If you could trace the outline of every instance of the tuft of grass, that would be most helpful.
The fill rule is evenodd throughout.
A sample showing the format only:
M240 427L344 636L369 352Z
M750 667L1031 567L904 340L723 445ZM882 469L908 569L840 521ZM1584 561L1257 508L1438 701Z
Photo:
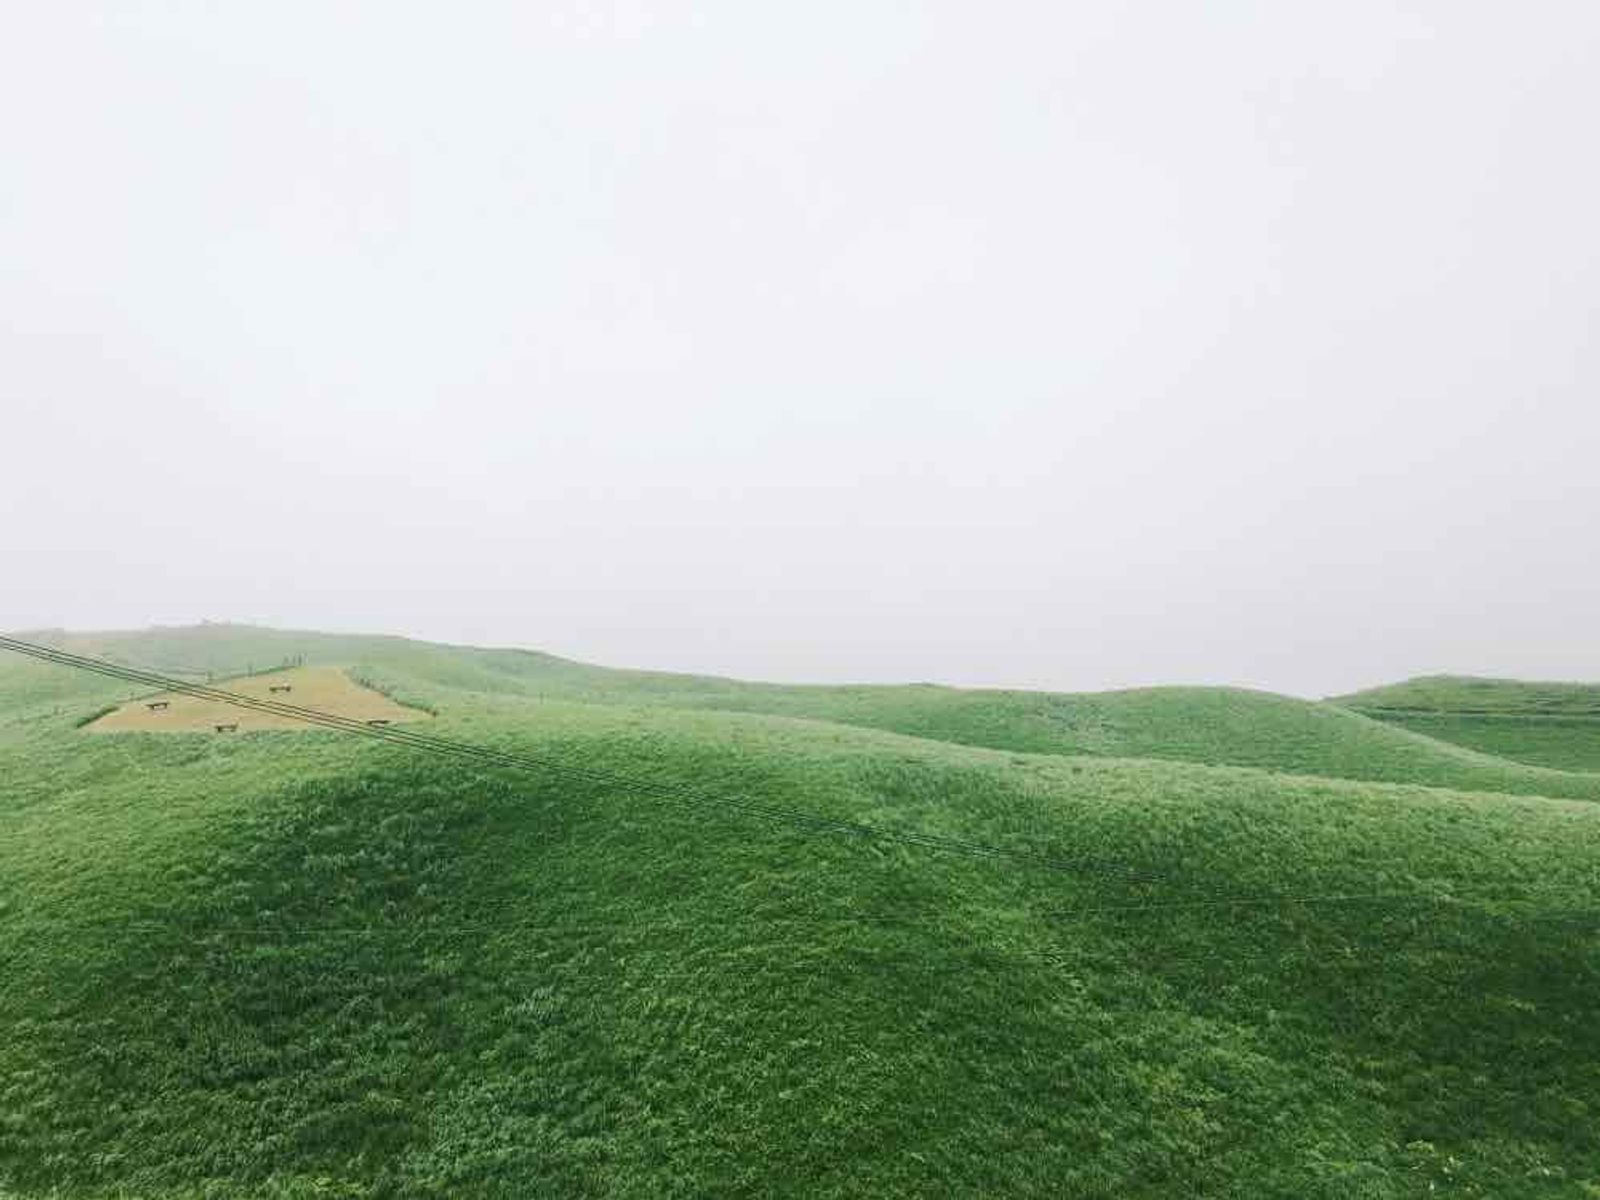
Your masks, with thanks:
M74 728L82 728L92 724L101 718L117 711L120 706L115 704L102 706L76 719L74 723Z
M375 692L387 698L403 708L411 709L423 712L434 717L440 716L440 710L426 699L406 692L403 686L365 673L355 672L350 676L357 685Z

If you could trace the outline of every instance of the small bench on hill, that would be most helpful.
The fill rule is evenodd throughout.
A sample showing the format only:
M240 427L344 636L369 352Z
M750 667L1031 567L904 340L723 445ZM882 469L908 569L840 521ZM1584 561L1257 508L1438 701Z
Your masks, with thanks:
M153 701L145 703L148 710L155 711L165 710L169 708L169 701Z
M217 733L225 733L238 731L238 722L232 722L230 723L219 723L215 724L214 728Z

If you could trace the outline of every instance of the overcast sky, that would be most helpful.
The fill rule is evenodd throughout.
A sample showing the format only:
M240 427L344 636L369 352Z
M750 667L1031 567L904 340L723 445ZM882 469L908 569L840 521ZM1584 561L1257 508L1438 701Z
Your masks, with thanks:
M1235 683L1317 695L1433 670L1600 679L1600 164L1600 10L1590 3L1196 3L110 4L8 2L0 55L0 627L134 627L219 619L535 647L600 662L795 680L926 680L1073 689L1165 682Z

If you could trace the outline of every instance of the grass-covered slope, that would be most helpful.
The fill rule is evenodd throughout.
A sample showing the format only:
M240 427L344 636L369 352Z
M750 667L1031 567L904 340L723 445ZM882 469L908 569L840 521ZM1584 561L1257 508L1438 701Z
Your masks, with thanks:
M1600 684L1524 681L1441 675L1421 677L1340 697L1338 703L1364 710L1438 712L1531 716L1535 715L1600 717Z
M1387 713L1371 714L1385 722L1423 736L1529 765L1571 772L1600 773L1600 718L1439 713Z
M557 772L487 772L329 733L88 736L77 715L122 696L114 684L0 660L0 1196L1036 1195L1041 1196L1581 1196L1599 1190L1600 805L1281 775L1263 770L1002 752L811 720L637 703L576 703L484 686L493 661L422 647L412 659L365 654L387 685L438 708L432 731L736 797L1050 856L1056 868L760 822L700 798L679 804Z
M1321 704L1265 693L1223 688L1161 688L1086 694L957 689L933 686L784 686L699 676L605 669L532 652L454 647L387 638L308 634L220 625L137 634L68 636L63 645L157 669L219 676L271 667L284 660L352 664L357 677L378 682L401 702L426 704L410 687L602 705L744 712L816 719L974 746L1035 753L1152 758L1255 767L1321 776L1600 800L1600 777L1510 760L1411 732L1336 704Z
M1569 771L1600 772L1600 685L1551 683L1441 676L1420 678L1343 697L1338 703L1377 719L1429 737L1527 764Z

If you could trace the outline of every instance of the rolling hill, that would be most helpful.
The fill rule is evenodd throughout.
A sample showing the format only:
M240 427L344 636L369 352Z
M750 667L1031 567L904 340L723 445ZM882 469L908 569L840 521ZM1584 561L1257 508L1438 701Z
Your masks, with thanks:
M1527 767L1335 707L1243 692L1180 688L1089 697L916 688L793 688L595 668L539 654L217 626L136 634L53 635L58 645L189 678L222 680L291 663L334 668L433 715L428 732L537 757L547 769L509 770L324 731L94 735L81 726L134 689L27 660L0 661L0 1195L229 1197L618 1195L1569 1196L1600 1191L1600 922L1600 775ZM853 825L857 832L773 816L780 807Z
M960 744L1033 753L1162 759L1218 765L1247 766L1302 774L1506 793L1600 799L1600 775L1544 768L1412 733L1344 702L1315 703L1267 693L1221 688L1160 688L1085 694L959 689L934 686L785 686L709 677L608 669L527 651L444 646L395 638L330 635L215 625L142 634L86 634L57 638L64 647L194 678L240 675L290 659L348 666L360 678L376 681L399 700L431 690L595 705L736 712L814 719Z
M1339 698L1335 703L1385 722L1439 740L1531 765L1573 771L1600 771L1600 685L1549 683L1447 676L1420 678Z

